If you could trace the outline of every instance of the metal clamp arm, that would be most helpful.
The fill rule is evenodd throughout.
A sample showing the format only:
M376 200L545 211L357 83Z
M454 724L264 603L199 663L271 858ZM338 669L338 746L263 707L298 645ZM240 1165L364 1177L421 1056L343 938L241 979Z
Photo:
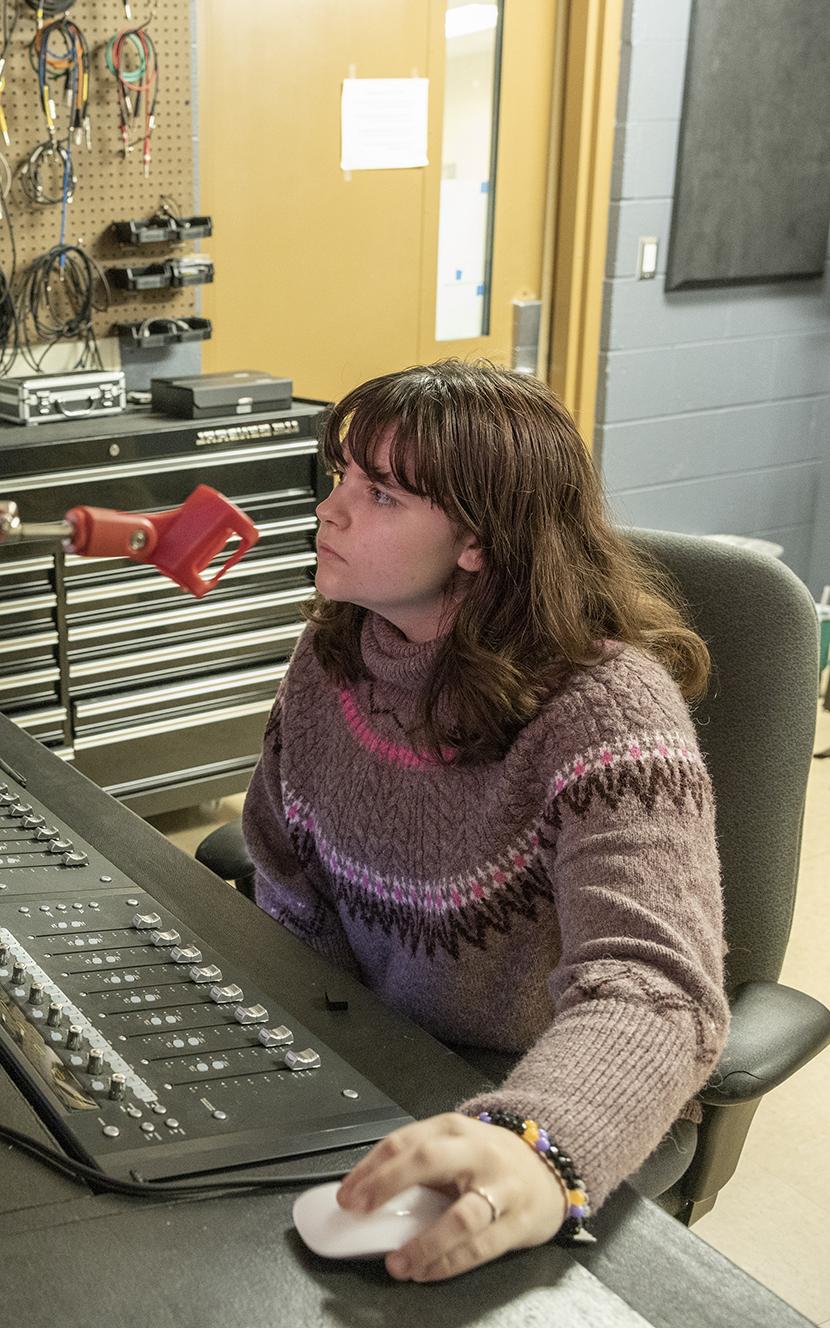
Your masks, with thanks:
M0 542L52 539L62 540L67 552L88 557L120 557L155 565L161 572L198 598L207 593L259 538L259 532L253 522L229 500L208 486L200 484L180 507L167 512L148 515L81 506L71 509L62 522L22 524L15 502L0 502ZM233 538L239 544L210 579L203 578L202 573Z

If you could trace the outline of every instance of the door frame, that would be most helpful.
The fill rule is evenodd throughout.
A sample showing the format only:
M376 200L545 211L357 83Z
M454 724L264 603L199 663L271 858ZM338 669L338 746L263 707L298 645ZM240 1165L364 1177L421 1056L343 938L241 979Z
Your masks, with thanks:
M622 47L624 0L559 0L557 37L562 55L557 61L551 112L550 157L542 315L538 372L571 412L588 449L592 448L595 423L617 101Z

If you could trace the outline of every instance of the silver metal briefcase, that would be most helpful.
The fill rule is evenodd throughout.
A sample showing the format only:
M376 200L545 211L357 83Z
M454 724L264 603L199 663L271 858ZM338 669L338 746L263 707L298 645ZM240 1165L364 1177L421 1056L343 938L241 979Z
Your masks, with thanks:
M0 378L0 418L24 424L38 424L62 419L69 420L86 418L97 415L112 415L122 412L126 406L125 374L120 370L104 371L81 371L57 375L39 375Z

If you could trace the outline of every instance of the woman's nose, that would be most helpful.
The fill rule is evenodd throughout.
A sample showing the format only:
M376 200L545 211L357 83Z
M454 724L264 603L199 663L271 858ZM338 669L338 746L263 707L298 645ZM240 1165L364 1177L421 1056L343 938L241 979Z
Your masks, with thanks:
M335 485L330 494L318 504L315 510L318 520L327 520L331 522L336 522L338 517L342 517L342 513L340 509L341 505L339 501L339 486Z

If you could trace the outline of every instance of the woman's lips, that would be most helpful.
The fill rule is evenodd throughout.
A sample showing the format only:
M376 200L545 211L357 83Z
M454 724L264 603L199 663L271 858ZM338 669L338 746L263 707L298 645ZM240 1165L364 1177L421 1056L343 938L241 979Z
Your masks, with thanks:
M318 543L317 546L318 557L320 555L334 558L341 561L345 561L340 554L339 554L324 543Z

